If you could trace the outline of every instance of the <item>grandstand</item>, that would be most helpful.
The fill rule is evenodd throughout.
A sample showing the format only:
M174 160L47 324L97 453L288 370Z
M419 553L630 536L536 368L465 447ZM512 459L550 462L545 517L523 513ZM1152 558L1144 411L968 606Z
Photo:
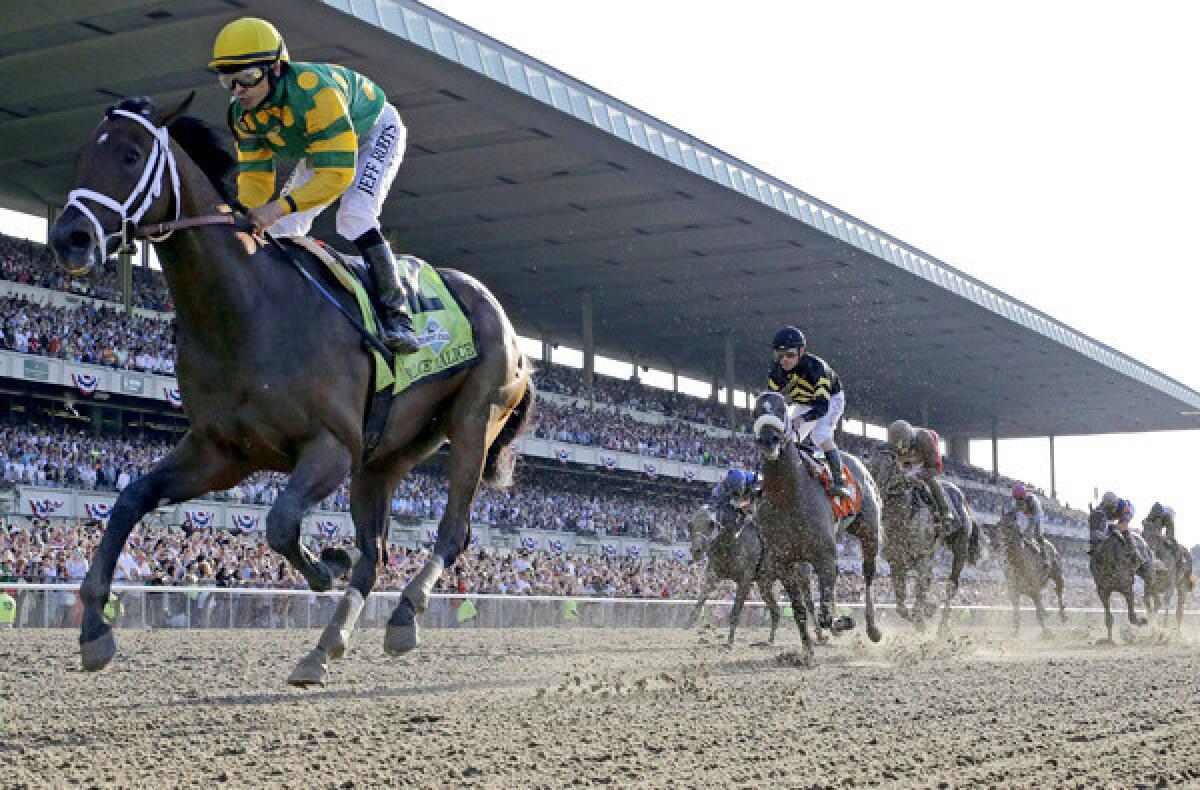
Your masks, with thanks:
M598 558L609 564L665 563L687 577L681 517L727 469L753 456L738 409L758 386L764 333L801 313L854 389L850 417L879 424L901 415L936 426L947 439L952 471L987 524L996 520L1009 482L966 464L968 439L1193 427L1200 394L855 218L494 40L408 0L387 5L272 0L240 4L170 0L156 3L102 2L0 10L3 61L20 93L0 97L0 206L52 216L64 200L72 152L113 97L150 91L167 102L197 89L196 113L212 121L223 117L225 97L202 66L214 31L247 9L279 22L297 59L335 60L375 76L409 126L409 152L385 219L390 237L428 260L466 270L493 286L522 333L540 344L541 418L519 446L527 461L515 494L484 493L475 509L479 547ZM185 429L173 369L169 294L154 271L125 262L85 282L64 276L41 246L10 239L0 242L4 326L0 400L13 522L96 520L121 486ZM262 474L217 497L157 514L162 523L254 534L279 483ZM421 550L440 506L442 478L436 458L397 493L391 539L404 552ZM713 383L707 400L594 374L597 354L665 371ZM1050 533L1079 579L1082 513L1052 503ZM342 490L305 521L313 538L344 539L350 528ZM917 339L935 351L927 368L914 371L899 350ZM553 365L551 349L557 342L583 351L583 370ZM977 600L993 594L994 565L972 579ZM277 564L240 580L288 585ZM1001 354L1019 359L1022 374L1010 378L992 360ZM662 594L663 585L615 586L623 594ZM863 451L870 440L843 435L846 448ZM172 579L204 573L175 562ZM1022 377L1047 382L1032 398ZM856 546L846 546L844 566L854 569ZM509 590L507 578L479 588ZM32 575L47 576L44 555Z

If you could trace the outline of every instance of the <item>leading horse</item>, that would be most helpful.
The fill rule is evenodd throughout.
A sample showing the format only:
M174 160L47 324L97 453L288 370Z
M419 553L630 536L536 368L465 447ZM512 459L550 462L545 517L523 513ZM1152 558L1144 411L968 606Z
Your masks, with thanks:
M371 449L365 439L365 414L373 385L373 359L362 351L363 338L331 302L303 280L278 249L228 223L232 200L224 183L236 163L205 123L182 116L191 98L170 112L159 111L149 99L127 99L107 112L75 158L75 188L51 235L51 244L66 269L81 275L103 262L121 239L152 233L176 311L178 381L190 427L178 446L120 494L80 592L84 608L80 639L84 669L101 670L116 655L116 639L102 615L117 558L134 526L150 509L230 487L258 469L290 473L289 481L266 517L267 543L288 559L315 591L326 591L349 569L350 584L316 647L298 666L289 681L297 685L324 684L329 658L339 658L377 576L392 493L402 477L449 439L448 499L431 558L407 586L388 623L384 650L400 654L418 645L417 621L442 570L452 565L470 537L470 507L482 477L498 484L510 483L515 456L508 448L531 414L535 395L528 363L517 347L517 336L498 302L482 284L465 274L443 269L442 279L468 315L478 352L477 362L446 377L424 379L397 394L377 444ZM324 550L318 559L300 541L304 512L330 494L349 474L351 511L356 530L356 551ZM325 276L319 263L303 254L300 263L317 279ZM355 311L353 295L337 293L343 310Z
M1133 538L1127 535L1123 537L1109 527L1106 517L1101 508L1097 507L1089 515L1089 566L1104 612L1107 635L1099 644L1114 645L1113 632L1114 617L1111 610L1111 598L1114 592L1120 592L1125 599L1129 623L1140 628L1149 622L1135 613L1134 578L1141 575L1146 589L1152 583L1153 569L1139 557L1132 543ZM1150 609L1150 596L1147 590L1145 605Z
M756 512L756 521L766 548L768 561L788 592L794 616L803 640L805 657L811 659L813 650L801 584L808 581L802 570L804 562L810 564L818 579L819 605L818 625L836 634L854 627L853 619L846 617L834 618L835 588L838 572L836 533L841 525L858 539L861 547L865 610L868 637L875 643L882 638L875 621L873 586L879 549L880 501L873 481L860 460L848 453L841 453L862 495L861 510L840 521L835 515L832 503L822 483L809 473L801 453L787 431L787 402L779 392L765 392L758 397L755 408L754 434L759 445L763 472L761 501Z

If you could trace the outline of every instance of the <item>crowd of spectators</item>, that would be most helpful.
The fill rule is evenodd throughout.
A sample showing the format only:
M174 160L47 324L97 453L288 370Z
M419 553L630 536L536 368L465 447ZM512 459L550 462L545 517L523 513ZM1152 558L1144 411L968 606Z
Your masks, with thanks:
M126 315L113 308L86 303L74 308L48 306L22 296L0 297L0 349L70 361L174 376L175 369L174 333L172 324L165 319Z
M86 277L77 277L66 274L46 245L0 234L0 280L4 280L109 301L122 302L122 293L115 265L107 264ZM170 312L174 309L165 281L160 272L135 266L133 273L133 306L161 312Z

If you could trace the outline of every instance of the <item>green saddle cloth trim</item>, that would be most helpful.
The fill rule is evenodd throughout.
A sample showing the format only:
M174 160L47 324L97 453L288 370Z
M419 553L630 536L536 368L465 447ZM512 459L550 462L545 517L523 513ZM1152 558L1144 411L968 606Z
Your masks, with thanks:
M394 366L389 369L382 354L372 349L375 373L374 392L380 392L391 385L394 395L427 378L447 376L477 361L478 353L471 325L464 309L433 266L413 256L397 255L397 265L408 267L410 277L418 281L418 295L409 305L415 333L421 346L419 352L406 356L396 356ZM365 327L378 334L379 326L369 295L359 278L351 274L340 259L334 273L341 284L354 295Z

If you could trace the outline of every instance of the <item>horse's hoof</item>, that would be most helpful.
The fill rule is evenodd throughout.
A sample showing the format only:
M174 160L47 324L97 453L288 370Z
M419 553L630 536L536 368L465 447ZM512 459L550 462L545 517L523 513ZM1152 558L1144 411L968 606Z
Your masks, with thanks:
M100 636L90 641L80 643L82 666L85 671L97 671L102 669L110 663L117 651L117 643L113 631L109 628Z
M305 689L312 686L325 686L327 677L328 663L330 655L320 648L314 648L302 659L298 663L287 680L287 684Z
M926 623L924 619L920 618L911 620L915 630L920 633L924 633L926 629Z
M832 634L837 635L843 632L851 630L855 627L855 622L853 618L847 616L843 616L834 619L829 627Z
M327 570L334 579L339 578L347 572L351 570L361 556L361 551L357 549L345 549L333 547L324 547L321 552L321 563L325 565Z
M876 625L872 624L867 626L867 635L871 642L877 643L881 641L882 632Z
M415 622L410 625L388 625L385 634L384 649L387 654L393 656L400 656L416 648L419 644L418 624Z
M1139 627L1143 627L1148 625L1148 620L1144 618L1137 618L1132 621L1135 626Z
M1103 638L1096 641L1096 646L1115 646L1116 642L1111 638Z
M1053 633L1047 629L1043 629L1040 634L1039 638L1043 640L1049 640L1053 639Z

